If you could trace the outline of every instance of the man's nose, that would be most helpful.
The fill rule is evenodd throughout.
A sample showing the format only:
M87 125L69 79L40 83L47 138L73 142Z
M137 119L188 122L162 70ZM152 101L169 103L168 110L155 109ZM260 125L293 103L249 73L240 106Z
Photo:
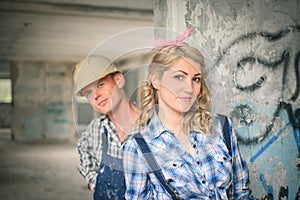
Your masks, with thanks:
M96 87L94 88L93 89L92 93L95 100L97 100L101 95L100 90Z

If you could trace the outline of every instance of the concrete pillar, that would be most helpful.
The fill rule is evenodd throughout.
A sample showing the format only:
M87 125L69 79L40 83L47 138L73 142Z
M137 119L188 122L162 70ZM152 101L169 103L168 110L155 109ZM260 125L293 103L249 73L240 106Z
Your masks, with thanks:
M155 24L176 31L181 32L189 28L193 29L192 39L194 45L204 52L207 58L207 65L209 74L208 81L212 96L212 107L214 112L227 114L232 120L237 135L240 148L250 167L251 188L255 197L259 198L278 199L282 198L295 199L299 192L300 140L300 68L299 64L300 28L300 2L296 0L282 1L274 0L264 1L182 0L155 0Z
M73 66L68 63L26 62L18 62L13 64L13 116L12 131L16 140L35 141L48 140L68 140L72 139L75 133L74 120L73 122L72 99L73 86L72 81L72 74Z

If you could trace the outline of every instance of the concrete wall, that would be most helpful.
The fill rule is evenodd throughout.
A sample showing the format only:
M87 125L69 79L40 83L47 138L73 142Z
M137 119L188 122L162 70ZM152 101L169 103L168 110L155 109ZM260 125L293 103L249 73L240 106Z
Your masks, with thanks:
M0 103L0 128L7 128L11 127L12 111L12 104L8 103Z
M72 107L72 94L73 90L72 75L73 66L68 63L35 62L34 62L18 62L13 64L13 70L12 74L13 78L13 100L14 104L13 115L12 131L16 140L23 140L27 141L36 140L40 141L43 140L70 140L75 133L74 121Z
M215 112L227 114L232 119L238 137L240 149L250 168L251 186L254 196L260 199L299 199L299 191L300 177L299 172L300 160L299 156L300 148L300 60L300 13L300 0L237 1L209 0L168 0L164 1L156 0L154 12L155 16L155 24L176 31L181 32L188 28L193 28L194 32L191 37L195 42L192 44L203 50L206 56L209 74L208 80L213 100L212 107Z

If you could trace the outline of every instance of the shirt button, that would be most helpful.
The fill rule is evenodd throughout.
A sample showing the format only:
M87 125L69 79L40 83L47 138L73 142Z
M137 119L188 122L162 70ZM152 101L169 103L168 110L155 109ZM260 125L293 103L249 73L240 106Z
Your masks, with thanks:
M196 148L196 144L193 144L193 148Z
M195 162L199 165L200 165L200 161Z
M223 160L226 161L228 159L225 157L223 157Z
M202 184L205 184L207 182L204 180L202 180Z
M172 166L177 167L177 164L175 163L172 164L174 165Z
M207 197L212 198L212 195L211 194Z
M172 179L168 179L167 182L168 183L174 182L174 180Z

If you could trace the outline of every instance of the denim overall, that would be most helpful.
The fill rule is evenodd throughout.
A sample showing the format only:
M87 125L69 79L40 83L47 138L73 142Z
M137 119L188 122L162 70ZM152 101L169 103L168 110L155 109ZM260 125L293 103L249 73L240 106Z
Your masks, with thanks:
M107 154L108 146L107 130L104 127L104 132L102 136L102 161L101 161L97 177L95 190L94 193L94 200L125 200L124 194L126 189L125 182L123 167L123 159L121 159L115 158Z

